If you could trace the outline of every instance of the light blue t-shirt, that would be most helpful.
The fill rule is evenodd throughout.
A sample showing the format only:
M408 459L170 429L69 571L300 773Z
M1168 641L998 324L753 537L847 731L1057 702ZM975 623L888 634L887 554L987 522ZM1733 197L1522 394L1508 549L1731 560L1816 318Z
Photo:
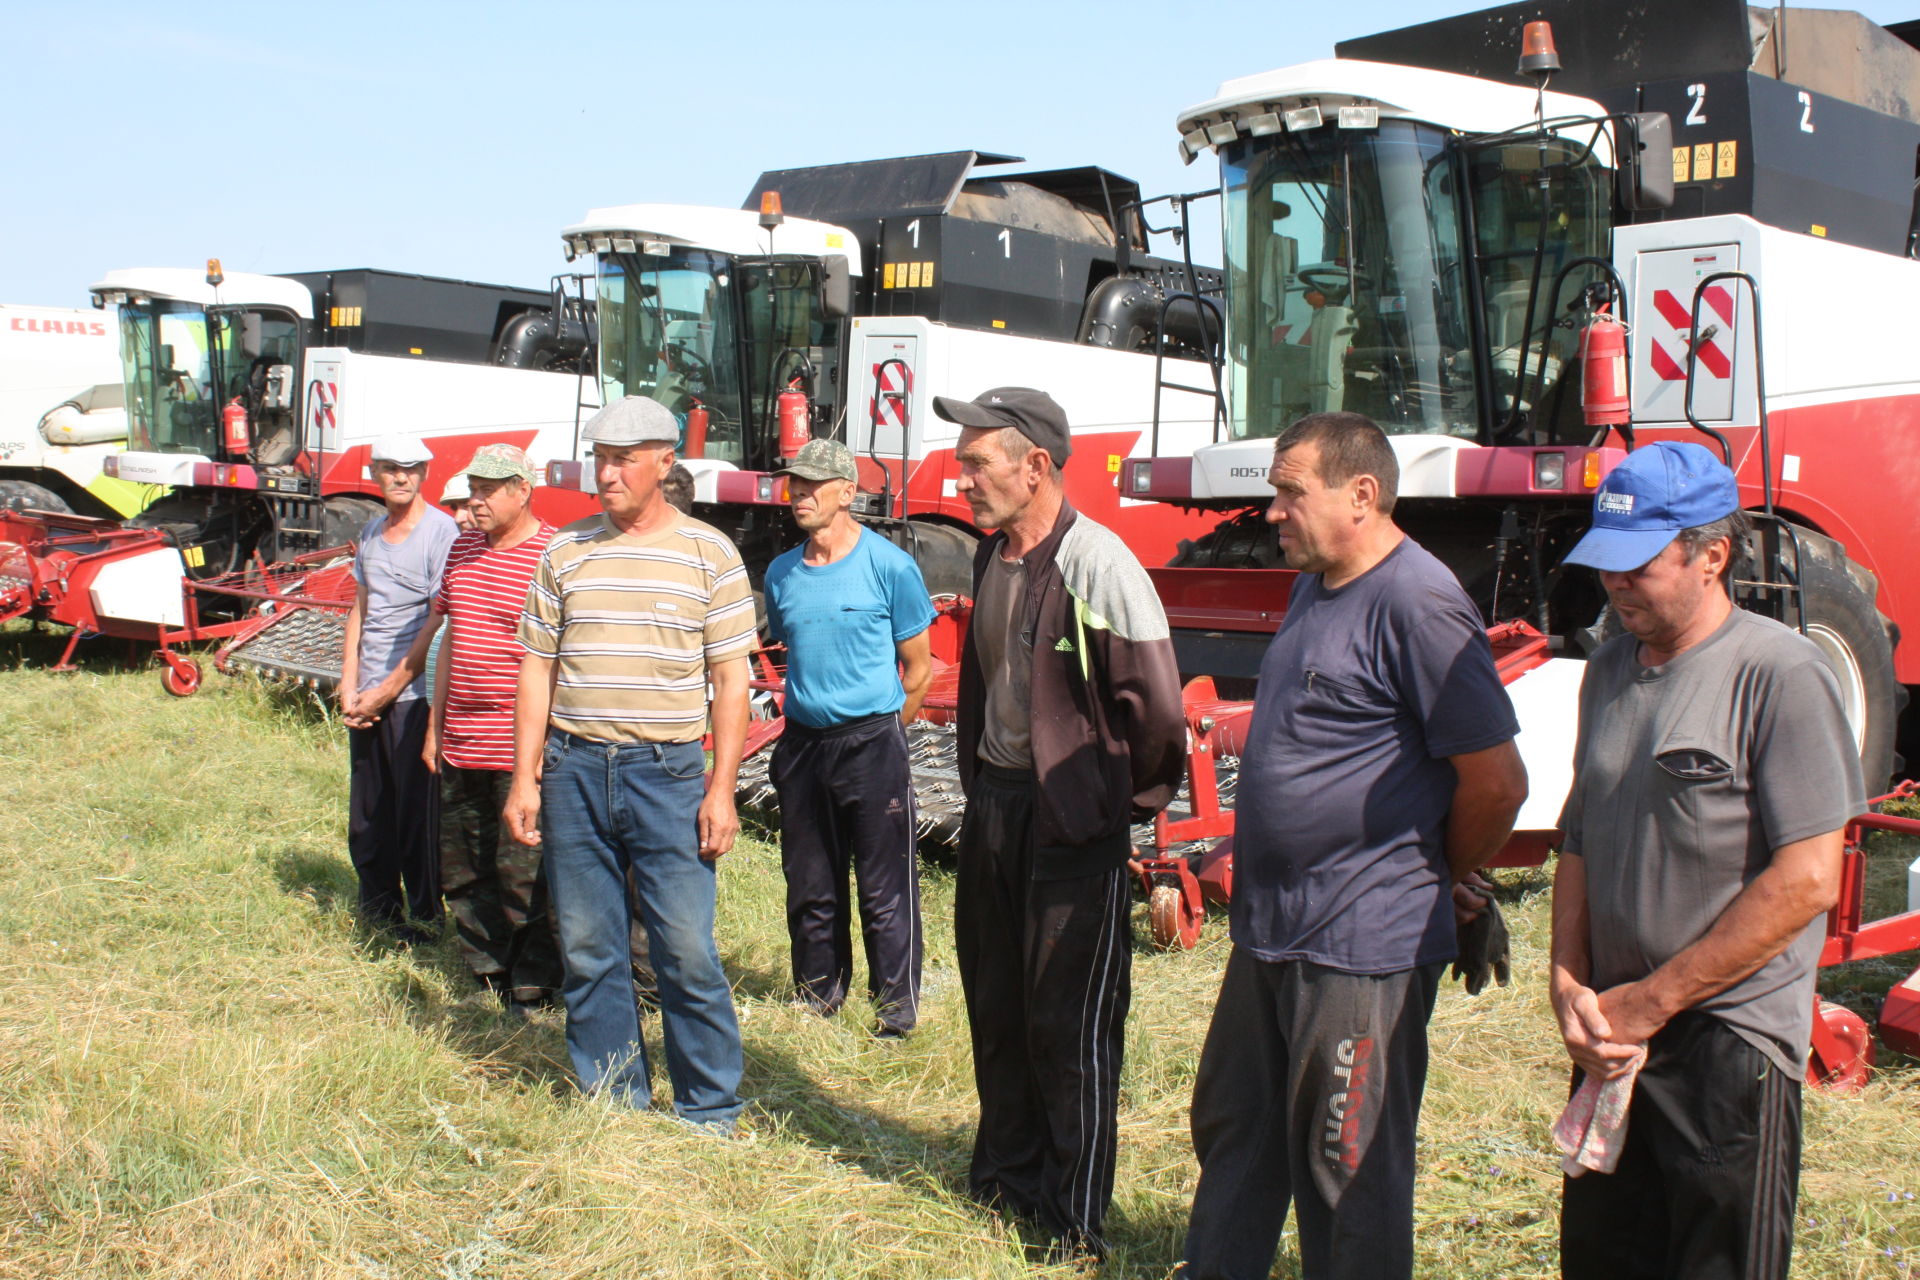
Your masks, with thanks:
M805 544L775 558L764 580L770 633L787 645L785 715L803 726L822 730L871 716L899 712L906 698L897 667L896 644L924 632L935 616L919 567L909 554L865 528L850 554L825 566L809 566L803 562Z
M361 532L352 571L356 581L367 589L368 600L360 636L358 689L363 692L391 673L404 658L426 620L433 596L438 593L449 550L458 532L458 525L444 512L430 507L403 541L393 546L381 536L389 519L384 513L371 520ZM397 701L431 696L423 674L409 684Z

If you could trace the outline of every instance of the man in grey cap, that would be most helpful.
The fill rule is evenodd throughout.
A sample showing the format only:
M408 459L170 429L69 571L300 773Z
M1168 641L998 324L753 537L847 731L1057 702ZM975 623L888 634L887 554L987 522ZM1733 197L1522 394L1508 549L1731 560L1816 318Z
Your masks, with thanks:
M1592 526L1566 562L1596 568L1623 631L1588 660L1554 890L1550 995L1569 1057L1582 1076L1608 1080L1635 1071L1617 1166L1564 1179L1561 1233L1564 1276L1784 1278L1788 1274L1799 1166L1801 1102L1824 917L1840 892L1844 825L1865 806L1861 767L1835 678L1816 646L1794 630L1734 606L1727 591L1735 553L1747 527L1734 474L1700 444L1662 441L1634 451L1596 491Z
M922 955L913 795L905 726L918 712L931 675L928 629L935 615L920 571L912 556L852 518L858 476L852 451L838 440L810 440L783 470L792 516L808 540L774 559L764 579L769 633L786 644L785 726L769 769L779 797L782 854L794 982L800 998L825 1016L839 1009L853 978L848 874L851 863L864 936L869 990L881 1038L903 1038L916 1024Z
M435 672L432 725L425 759L440 776L442 807L440 832L441 886L463 958L477 981L513 1012L549 1001L560 986L560 964L540 851L509 838L501 820L514 760L514 709L521 652L516 633L530 583L555 530L532 512L534 469L525 452L509 443L482 446L458 478L469 485L474 528L455 539L434 608L451 640Z
M544 848L565 967L568 1051L582 1090L638 1108L650 1105L648 1070L635 1007L626 878L632 871L659 987L665 1048L677 1113L691 1124L731 1133L740 1111L741 1046L731 990L715 946L716 860L731 849L738 829L734 793L748 714L748 656L757 640L753 594L736 548L718 531L671 508L661 487L673 464L680 429L671 412L649 398L628 396L587 421L602 512L556 533L534 575L517 635L523 648L515 721L515 765L504 816L515 839ZM712 730L710 775L701 745L710 721Z
M404 944L422 942L436 930L440 913L437 847L438 787L422 757L430 719L430 694L423 677L427 650L439 622L429 610L458 527L421 492L431 455L420 437L395 434L374 441L369 467L387 508L361 531L352 568L357 593L347 619L339 696L350 749L349 851L359 883L359 908L365 924L391 930Z
M980 1117L970 1176L970 1193L987 1204L1034 1219L1071 1255L1103 1255L1101 1228L1111 1198L1117 1140L1118 1084L1130 991L1129 884L1130 828L1170 802L1184 773L1186 729L1168 623L1144 570L1121 540L1068 505L1060 481L1072 444L1065 413L1044 391L1006 386L967 401L935 397L935 413L959 425L957 488L989 531L975 560L975 610L961 661L957 764L967 799L959 850L954 927L971 1028Z

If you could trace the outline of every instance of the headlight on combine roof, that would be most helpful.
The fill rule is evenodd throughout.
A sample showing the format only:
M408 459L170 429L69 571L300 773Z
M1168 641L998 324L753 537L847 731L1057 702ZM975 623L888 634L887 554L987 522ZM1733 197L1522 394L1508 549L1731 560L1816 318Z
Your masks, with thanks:
M102 461L102 471L105 476L112 478L118 478L120 469L120 458L116 455L108 455Z
M1378 108L1374 106L1342 106L1338 112L1338 127L1342 129L1371 129L1378 127Z
M1284 116L1287 129L1291 132L1303 131L1320 127L1323 123L1321 108L1316 104L1285 111Z
M1533 487L1537 489L1562 490L1565 486L1565 468L1566 454L1559 452L1541 452L1534 455Z

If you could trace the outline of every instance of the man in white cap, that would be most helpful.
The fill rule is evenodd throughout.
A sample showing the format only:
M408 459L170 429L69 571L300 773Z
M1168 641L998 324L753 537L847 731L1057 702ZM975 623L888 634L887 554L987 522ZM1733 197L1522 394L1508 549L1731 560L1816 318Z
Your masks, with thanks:
M382 437L371 448L371 474L387 507L359 535L353 570L357 591L346 625L339 698L350 744L349 852L359 881L359 907L364 923L389 930L410 945L432 936L439 918L438 788L422 757L430 719L430 695L423 677L426 653L437 625L429 608L458 528L450 517L434 508L422 491L431 454L419 438L396 434Z
M741 1044L731 991L715 946L716 860L730 850L739 827L733 798L748 714L748 656L756 641L755 604L740 554L720 532L673 509L661 490L674 461L680 426L664 405L630 395L587 421L602 515L571 524L554 536L534 576L518 634L524 649L516 705L514 774L504 814L514 838L543 847L565 968L566 1042L582 1090L639 1108L649 1106L651 1094L632 981L627 876L632 872L658 982L665 1047L676 1112L689 1123L720 1134L733 1131L740 1109ZM711 721L711 774L701 745Z

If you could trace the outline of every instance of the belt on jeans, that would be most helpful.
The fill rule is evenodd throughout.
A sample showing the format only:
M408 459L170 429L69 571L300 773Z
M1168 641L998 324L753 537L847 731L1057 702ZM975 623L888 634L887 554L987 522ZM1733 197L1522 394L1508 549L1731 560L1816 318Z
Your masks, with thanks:
M1030 770L1015 770L982 760L979 767L979 776L1001 787L1011 789L1032 789L1034 785L1034 778Z
M783 736L789 737L796 736L807 738L834 738L869 729L890 720L898 722L898 711L871 715L843 723L823 728L803 725L789 717L783 729Z
M599 752L653 751L688 745L700 746L701 738L682 741L645 741L611 742L589 738L560 729L550 724L547 729L549 740L560 739L571 748Z

